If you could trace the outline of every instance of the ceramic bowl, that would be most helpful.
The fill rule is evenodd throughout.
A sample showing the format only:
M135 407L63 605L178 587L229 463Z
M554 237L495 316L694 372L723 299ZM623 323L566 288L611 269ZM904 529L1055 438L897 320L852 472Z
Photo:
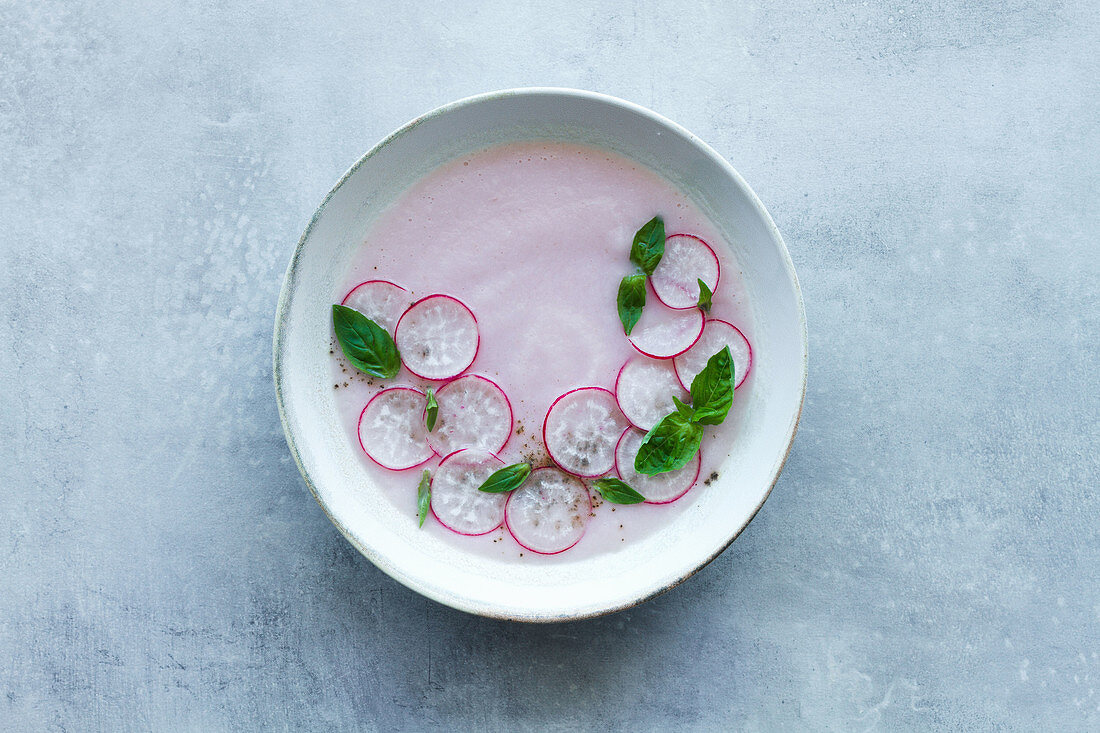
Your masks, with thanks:
M280 295L274 332L274 375L278 404L289 447L311 492L344 536L375 565L401 583L441 603L476 614L525 621L553 621L590 617L633 606L680 583L721 553L756 515L775 483L791 447L805 393L807 369L807 334L801 294L789 254L773 221L754 193L727 161L690 132L646 108L605 95L570 89L530 88L488 93L454 102L415 119L383 140L352 166L320 204L293 254ZM739 436L718 481L686 498L693 503L662 529L633 543L629 551L530 565L463 553L422 532L373 488L353 445L339 423L329 372L330 309L333 290L381 209L417 180L441 163L492 144L535 139L562 141L601 146L645 164L685 191L733 245L754 314L754 377L746 396L746 428Z

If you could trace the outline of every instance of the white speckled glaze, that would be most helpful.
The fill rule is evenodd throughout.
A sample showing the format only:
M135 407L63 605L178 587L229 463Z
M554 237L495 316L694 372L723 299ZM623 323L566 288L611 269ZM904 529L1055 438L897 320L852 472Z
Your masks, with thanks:
M771 218L746 183L722 157L686 130L642 107L604 95L569 89L530 88L489 93L454 102L407 124L378 145L353 166L321 204L300 241L287 272L275 320L274 373L279 407L289 446L310 489L337 527L373 563L403 584L449 606L482 615L526 621L554 621L594 616L634 605L677 584L714 558L739 534L763 504L784 463L797 426L806 386L807 338L801 294L789 255ZM489 145L532 139L547 139L601 146L650 166L688 194L732 243L755 314L754 387L748 394L747 425L720 477L668 526L623 551L554 565L505 563L463 552L417 531L416 524L364 486L368 480L338 420L329 377L330 300L334 282L339 281L377 214L415 181L445 161Z

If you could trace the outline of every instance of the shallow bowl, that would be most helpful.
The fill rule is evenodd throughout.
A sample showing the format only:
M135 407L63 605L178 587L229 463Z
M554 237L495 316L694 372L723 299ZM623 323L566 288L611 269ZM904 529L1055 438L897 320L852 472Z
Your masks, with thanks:
M804 398L807 372L807 336L802 298L791 259L775 224L755 194L727 161L689 131L646 108L605 95L570 89L529 88L488 93L460 100L411 121L383 140L353 165L321 203L296 248L285 277L274 325L274 374L278 404L289 447L310 490L334 524L357 549L389 576L436 601L476 614L525 621L555 621L590 617L633 606L680 583L722 552L758 512L777 479L790 450ZM717 482L684 498L693 503L662 529L635 542L625 551L548 564L524 565L461 552L425 534L375 490L339 421L329 377L331 295L378 214L418 179L442 163L493 144L538 139L597 145L642 162L686 192L732 244L754 314L754 375L743 406L748 419Z

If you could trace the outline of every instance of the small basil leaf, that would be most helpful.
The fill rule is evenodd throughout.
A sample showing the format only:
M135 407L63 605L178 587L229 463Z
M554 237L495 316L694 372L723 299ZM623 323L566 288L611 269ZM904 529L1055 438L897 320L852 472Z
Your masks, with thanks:
M646 300L646 279L644 274L640 273L624 277L620 283L617 300L618 314L623 325L625 334L629 336L633 328L641 316Z
M334 305L332 311L335 334L345 356L352 366L370 375L382 378L390 378L396 375L401 365L400 356L392 337L380 326L360 312L342 305Z
M666 416L652 429L647 433L640 446L635 461L635 470L646 475L654 475L682 468L699 450L704 428L689 417L679 412L675 412Z
M698 306L705 312L709 313L712 302L712 292L705 282L701 279L698 280L700 291L698 302Z
M665 246L665 230L663 220L660 216L656 216L640 228L635 235L630 254L630 260L635 264L648 276L653 274L663 255Z
M690 389L694 411L694 422L710 425L718 425L724 420L732 404L734 393L734 367L729 346L725 347L709 359L705 368L694 378Z
M439 406L435 394L434 388L427 388L427 403L425 413L425 422L428 432L433 432L437 418Z
M635 504L644 502L645 498L626 483L617 478L611 477L606 477L597 480L593 483L593 487L606 501L616 504Z
M693 416L694 412L693 408L679 400L675 395L672 399L676 407L678 412L689 418Z
M429 470L424 470L417 491L419 528L423 526L426 517L429 510L431 495L430 485L431 481L431 474Z
M521 463L508 466L498 470L489 476L479 488L480 491L491 493L507 493L519 488L527 479L531 471L531 464Z

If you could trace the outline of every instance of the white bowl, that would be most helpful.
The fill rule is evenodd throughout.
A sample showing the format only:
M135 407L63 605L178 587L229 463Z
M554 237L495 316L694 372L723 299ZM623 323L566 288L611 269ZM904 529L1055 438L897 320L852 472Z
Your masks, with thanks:
M489 93L454 102L408 123L373 148L346 173L319 206L293 254L279 300L274 333L274 374L279 408L289 447L309 488L338 529L376 566L406 586L454 608L487 616L527 621L553 621L589 617L629 607L676 586L723 551L760 509L780 473L794 437L805 392L807 369L807 334L801 293L789 254L769 214L743 179L720 155L685 129L645 108L608 96L570 89L530 88ZM415 181L443 162L492 144L530 139L550 139L602 146L648 165L686 192L732 243L754 313L754 375L748 395L746 430L737 437L733 455L715 483L688 496L692 504L664 528L621 551L562 563L523 565L460 552L427 535L372 488L352 442L339 424L329 377L330 309L333 292L378 212Z

